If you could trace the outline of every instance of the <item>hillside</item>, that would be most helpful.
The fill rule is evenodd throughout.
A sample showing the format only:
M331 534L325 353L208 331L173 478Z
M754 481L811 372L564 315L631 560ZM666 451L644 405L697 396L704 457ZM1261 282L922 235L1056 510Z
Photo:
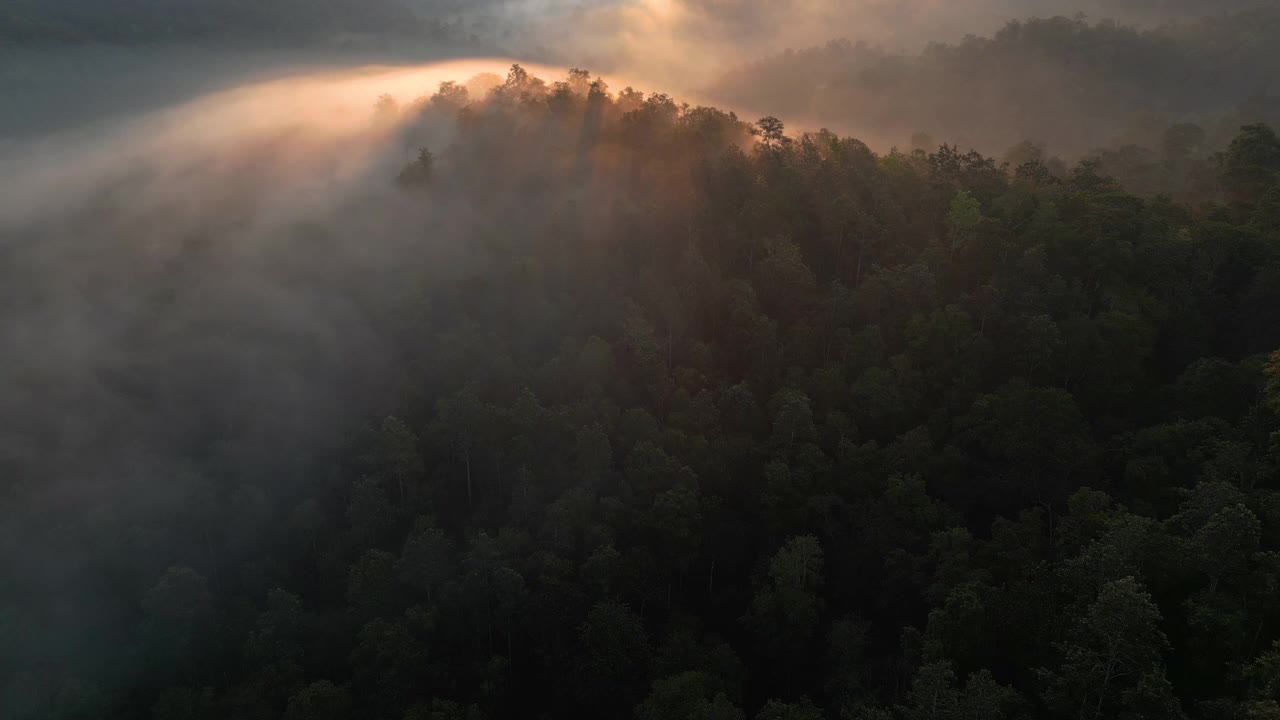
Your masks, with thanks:
M370 189L350 218L300 224L284 238L241 238L237 194L216 197L219 222L151 245L138 236L165 220L103 201L6 247L3 313L25 321L44 288L20 292L22 277L52 261L38 241L92 230L102 245L74 246L65 263L105 246L112 261L68 287L104 316L132 318L120 332L149 357L113 356L85 384L48 359L21 366L4 454L3 562L30 585L0 584L0 702L12 718L562 718L864 720L947 718L1262 718L1280 715L1280 453L1280 139L1265 125L1237 129L1204 194L1187 203L1131 194L1088 162L1053 171L1037 159L1015 166L951 148L877 154L861 141L827 132L790 136L782 125L600 85L582 71L548 84L517 68L488 96L451 83L423 102L382 98L377 121L397 124L406 165ZM1050 29L1142 39L1126 31L1052 22ZM241 280L236 270L275 281L263 288Z
M1106 146L1135 142L1159 149L1160 135L1169 125L1190 122L1207 128L1214 148L1226 143L1242 123L1280 119L1280 94L1273 79L1280 75L1280 54L1273 39L1280 30L1280 10L1273 7L1166 24L1152 29L1062 17L1011 22L991 37L970 37L956 44L935 43L917 55L887 51L871 45L841 41L756 61L726 74L708 92L712 98L742 108L780 107L813 126L828 126L906 148L914 132L997 155L1024 139L1047 144L1049 152L1073 158Z

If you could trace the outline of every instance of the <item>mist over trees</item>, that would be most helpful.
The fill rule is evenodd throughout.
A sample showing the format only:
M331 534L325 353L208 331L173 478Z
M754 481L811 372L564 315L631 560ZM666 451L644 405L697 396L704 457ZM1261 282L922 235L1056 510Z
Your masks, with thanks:
M469 720L582 717L651 720L1270 720L1280 717L1280 135L1280 8L1265 0L9 0L0 4L0 637L0 720L143 718L151 720ZM555 77L526 66L400 91L374 85L411 76L379 67L266 81L281 69L498 54L499 46L531 60L588 59L657 90L645 93L576 68ZM694 89L715 107L685 104L670 88Z
M1015 142L1030 140L1045 144L1050 154L1074 158L1101 148L1113 149L1130 145L1161 152L1166 128L1187 122L1200 126L1207 135L1193 150L1221 148L1243 123L1280 120L1273 80L1280 72L1280 57L1274 39L1280 31L1280 9L1272 6L1168 23L1148 29L1113 22L1061 17L1013 21L990 37L972 36L955 43L933 43L919 53L885 50L871 43L837 41L756 61L726 74L707 91L713 99L738 107L780 107L808 124L844 129L887 145L905 146L916 132L999 156Z
M793 135L773 116L750 123L729 112L605 84L581 70L549 83L516 66L503 78L444 84L429 98L369 98L371 122L392 128L383 151L397 158L368 190L307 220L255 226L251 186L214 194L199 222L180 223L183 206L129 204L129 177L53 223L28 225L6 238L3 255L6 389L0 534L0 703L10 718L457 718L540 717L913 720L917 718L1266 718L1280 713L1280 445L1280 137L1256 123L1166 174L1184 180L1180 199L1128 190L1095 160L1057 165L1026 146L1012 163L944 144L882 153L829 131ZM1205 138L1186 128L1168 134L1167 162ZM243 162L273 157L264 146L245 149ZM93 330L120 343L92 345Z

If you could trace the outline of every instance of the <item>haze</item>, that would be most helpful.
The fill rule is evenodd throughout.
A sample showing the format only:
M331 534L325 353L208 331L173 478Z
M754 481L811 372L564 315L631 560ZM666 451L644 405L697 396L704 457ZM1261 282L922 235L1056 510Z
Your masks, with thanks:
M0 12L0 720L46 718L483 720L506 717L591 717L645 720L1222 720L1280 715L1280 569L1280 135L1280 3L1257 0L12 0Z

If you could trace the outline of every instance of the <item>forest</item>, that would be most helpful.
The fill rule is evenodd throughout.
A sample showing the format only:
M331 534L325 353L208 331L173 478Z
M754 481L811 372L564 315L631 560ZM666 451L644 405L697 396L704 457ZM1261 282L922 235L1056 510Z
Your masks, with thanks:
M1191 162L1186 145L1206 142L1199 126L1171 127L1150 167L1158 188L1126 186L1097 158L1053 163L1032 148L1011 162L944 144L881 152L833 132L792 133L774 116L754 122L657 93L613 90L581 69L548 83L516 66L491 90L448 82L419 103L379 99L376 114L397 119L404 166L383 188L408 208L434 208L409 235L396 273L342 296L377 332L335 339L375 355L386 392L348 405L331 442L292 445L245 437L243 422L295 422L265 401L219 395L213 370L178 357L207 395L141 385L119 368L97 379L118 394L149 399L176 392L162 432L183 462L144 492L41 493L58 446L36 432L6 436L0 461L0 553L13 570L0 581L0 716L14 718L465 720L580 717L673 720L1250 719L1280 718L1280 139L1268 124L1250 124ZM138 302L167 308L211 249L195 236L164 271L178 278ZM136 435L127 425L114 446L77 458L76 472L146 470L111 464ZM328 230L307 226L318 256L287 282L345 270L325 266ZM421 237L450 237L447 262ZM214 317L203 332L230 338ZM9 292L6 312L29 300Z
M785 108L792 116L871 139L904 145L912 132L922 132L965 148L975 147L1000 158L1012 142L1027 139L1046 146L1049 152L1073 159L1101 148L1131 148L1130 152L1159 153L1160 134L1166 127L1190 122L1207 132L1206 155L1225 147L1242 124L1280 122L1273 85L1280 63L1274 39L1280 30L1280 7L1272 3L1201 18L1170 19L1145 27L1112 21L1061 16L1013 20L989 37L973 35L956 42L934 42L918 52L887 49L872 42L839 40L751 61L722 75L707 92L710 98L736 107Z

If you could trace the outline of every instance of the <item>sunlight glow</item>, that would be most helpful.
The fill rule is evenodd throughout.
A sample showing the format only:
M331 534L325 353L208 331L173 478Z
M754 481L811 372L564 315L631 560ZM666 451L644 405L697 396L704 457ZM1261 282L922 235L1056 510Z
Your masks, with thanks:
M402 106L433 94L444 80L463 82L485 72L504 77L514 60L494 58L447 61L418 66L374 66L313 72L244 85L211 94L174 107L80 130L56 133L18 146L0 148L0 164L10 170L0 177L0 223L16 225L56 213L69 204L89 202L120 178L145 178L151 192L138 194L156 205L205 201L200 197L189 199L192 179L207 188L233 187L245 172L317 203L324 203L325 193L365 176L385 148L381 140L395 128L373 122L374 105L380 95L391 94ZM547 78L562 78L565 69L525 63L529 73Z

